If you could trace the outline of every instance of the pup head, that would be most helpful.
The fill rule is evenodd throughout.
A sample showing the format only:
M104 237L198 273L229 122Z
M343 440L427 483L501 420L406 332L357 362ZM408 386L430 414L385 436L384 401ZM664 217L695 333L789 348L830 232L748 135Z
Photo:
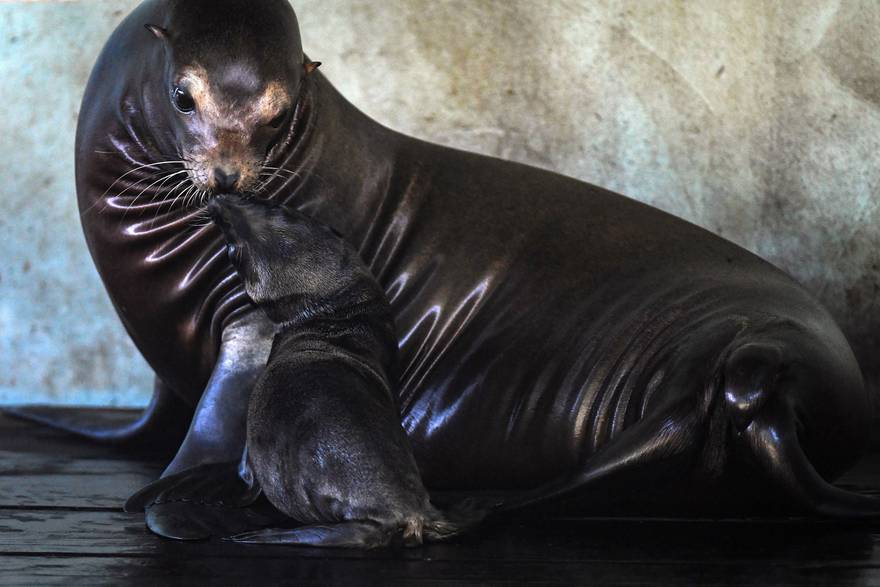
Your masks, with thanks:
M279 323L292 320L300 313L318 310L327 304L360 301L352 299L371 291L373 296L379 287L354 248L328 227L300 213L260 201L243 199L237 196L222 195L213 198L207 208L212 219L225 235L230 260L243 280L247 293L254 302L263 308L272 320Z

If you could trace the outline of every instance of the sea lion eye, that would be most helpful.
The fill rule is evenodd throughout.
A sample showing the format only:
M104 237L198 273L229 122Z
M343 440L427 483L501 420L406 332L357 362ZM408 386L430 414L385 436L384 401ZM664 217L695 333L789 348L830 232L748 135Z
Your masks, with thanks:
M289 111L284 110L269 122L268 126L275 129L279 128L287 117Z
M177 110L178 110L182 113L187 114L192 113L195 109L195 103L191 95L185 90L179 87L175 87L172 92L172 100Z

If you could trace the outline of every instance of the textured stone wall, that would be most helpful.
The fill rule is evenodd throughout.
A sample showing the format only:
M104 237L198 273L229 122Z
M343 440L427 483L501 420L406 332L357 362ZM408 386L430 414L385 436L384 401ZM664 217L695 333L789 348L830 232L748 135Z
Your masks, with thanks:
M823 301L843 325L872 381L878 381L880 344L880 205L877 200L880 183L880 4L874 0L703 0L699 1L605 0L296 0L307 52L355 104L390 127L435 141L552 169L616 190L689 219L764 256L793 274ZM0 117L0 233L5 241L0 263L0 401L36 400L75 403L139 403L148 399L149 373L117 323L82 242L74 200L72 154L75 115L89 68L112 27L136 1L0 3L0 100L6 116Z

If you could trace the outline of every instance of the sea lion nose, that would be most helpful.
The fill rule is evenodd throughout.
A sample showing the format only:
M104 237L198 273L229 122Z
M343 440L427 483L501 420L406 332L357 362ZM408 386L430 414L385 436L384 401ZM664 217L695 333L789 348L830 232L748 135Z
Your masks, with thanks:
M232 191L240 178L240 174L237 170L224 169L220 167L214 168L214 178L217 191Z

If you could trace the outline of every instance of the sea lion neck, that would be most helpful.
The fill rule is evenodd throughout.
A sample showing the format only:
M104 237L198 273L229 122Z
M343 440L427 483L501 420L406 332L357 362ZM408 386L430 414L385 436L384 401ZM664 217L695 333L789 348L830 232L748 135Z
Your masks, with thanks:
M400 171L398 163L400 150L410 139L381 125L356 108L318 71L308 77L295 110L289 144L277 161L270 161L268 165L282 167L278 183L267 190L266 198L294 207L336 229L353 245L362 249L380 206L387 206L396 199L392 193L393 176Z

